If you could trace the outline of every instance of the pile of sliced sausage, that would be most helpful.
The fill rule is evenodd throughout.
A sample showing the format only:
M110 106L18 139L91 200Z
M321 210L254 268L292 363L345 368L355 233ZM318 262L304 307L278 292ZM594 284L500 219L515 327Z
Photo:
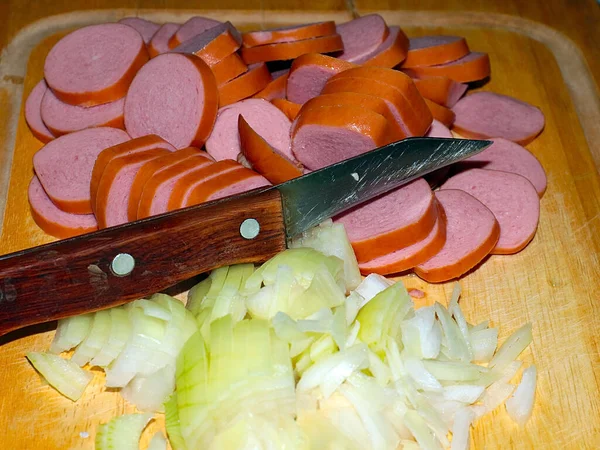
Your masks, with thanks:
M62 238L116 225L265 186L280 183L409 136L453 137L451 130L466 138L493 138L494 144L482 153L450 168L432 173L334 218L345 225L363 273L394 274L411 270L429 282L441 282L461 276L479 264L488 254L511 254L521 250L532 240L538 224L540 199L546 188L546 174L537 159L524 146L542 131L545 119L540 109L504 95L479 90L464 96L471 82L483 82L491 75L488 54L471 51L465 39L454 35L408 38L399 27L388 26L380 15L372 14L341 24L327 22L241 33L231 23L195 16L183 24L167 23L160 25L138 18L80 28L60 40L47 55L43 78L27 98L25 116L35 137L47 144L34 155L34 175L28 192L33 218L46 233Z

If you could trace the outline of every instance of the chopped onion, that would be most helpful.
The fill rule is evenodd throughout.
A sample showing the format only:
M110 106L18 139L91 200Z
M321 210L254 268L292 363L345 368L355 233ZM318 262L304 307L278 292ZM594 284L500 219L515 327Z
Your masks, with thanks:
M347 325L349 326L353 324L356 318L361 307L365 302L364 298L356 291L352 291L349 296L347 296L345 301L346 313L346 317Z
M111 316L109 310L105 310L101 311L97 311L94 315L92 326L90 332L86 337L77 347L71 358L71 360L81 367L86 364L99 353L102 347L105 346L108 340L111 329Z
M456 412L452 429L452 435L451 450L468 450L470 442L470 428L471 424L475 418L475 415L471 409L467 408L461 408Z
M173 392L164 405L165 413L165 426L169 441L173 450L188 450L184 439L181 433L177 397L177 392Z
M189 290L187 299L186 308L191 311L194 316L197 316L200 311L202 307L203 302L211 287L213 278L210 276L194 286Z
M514 392L511 398L508 399L505 404L507 412L512 419L520 425L524 426L531 416L534 402L537 378L537 370L535 364L526 368L523 372L521 381Z
M491 359L497 347L498 339L498 330L495 328L488 328L475 330L473 327L470 332L470 340L473 353L473 361L480 362L489 362Z
M349 330L346 342L345 347L349 347L353 346L356 342L360 328L360 323L357 319L353 324L351 329Z
M386 289L394 283L393 281L386 278L378 274L369 274L358 286L354 291L361 296L363 300L362 304L359 305L359 309L361 308L378 294Z
M160 432L156 432L153 436L147 448L147 450L167 450L167 441L163 434Z
M414 358L409 358L404 361L406 371L420 388L427 391L439 392L442 391L442 386L432 373L428 371L421 360Z
M138 450L140 437L144 429L152 418L152 414L148 413L144 414L128 414L119 416L112 419L107 423L99 426L96 433L95 446L95 450Z
M455 320L463 337L466 346L470 357L469 361L473 360L473 354L471 346L471 339L468 324L459 306L458 301L460 297L461 293L461 286L457 281L454 286L449 306L448 311L452 316Z
M90 362L91 366L107 367L120 353L128 340L132 330L132 326L130 322L128 313L124 308L118 307L114 307L109 310L110 316L110 332L107 340Z
M50 347L50 352L57 354L72 349L82 342L88 334L91 329L94 313L76 316L59 320L56 332Z
M437 439L422 417L414 410L408 410L404 417L406 426L411 432L422 450L441 450L442 448L441 444Z
M441 381L451 381L455 382L460 381L474 381L479 379L486 370L486 368L474 364L451 361L426 360L422 361L426 369L435 376L435 378Z
M484 386L474 385L459 384L457 385L445 386L443 393L445 400L452 400L467 404L471 404L476 402L480 398L484 391Z
M148 376L136 376L120 391L123 398L134 405L141 411L150 411L163 412L163 404L174 390L175 384L175 369L174 365L168 365Z
M465 339L458 326L444 306L437 302L436 302L434 306L435 311L439 319L443 334L443 342L446 346L448 351L448 357L454 361L469 362L473 359L471 353Z
M72 361L64 359L57 355L49 353L29 352L27 358L35 368L44 378L47 382L59 392L71 400L76 401L80 398L93 376L90 372L85 371Z
M497 368L501 370L508 364L516 359L532 341L532 328L531 324L526 324L513 333L502 345L491 360L488 366L490 368Z

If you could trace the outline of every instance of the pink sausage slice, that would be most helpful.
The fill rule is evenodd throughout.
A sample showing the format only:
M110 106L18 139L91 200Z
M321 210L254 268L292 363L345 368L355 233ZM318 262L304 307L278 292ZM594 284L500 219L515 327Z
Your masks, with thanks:
M201 148L211 132L218 110L218 95L217 84L213 73L206 63L194 55L187 55L175 53L164 53L150 60L136 75L127 94L124 113L126 130L133 138L155 133L179 149L191 146Z
M490 92L477 92L463 98L456 103L452 109L456 115L453 130L466 137L481 138L493 138L500 137L524 145L532 141L544 128L545 120L543 113L536 107L511 97Z
M342 39L344 45L344 49L338 56L340 59L352 62L356 62L376 52L379 47L388 36L389 31L384 19L379 14L370 14L339 25L336 28Z
M121 130L105 127L101 127L83 130L62 136L48 143L33 156L33 165L35 172L48 195L57 206L64 211L76 214L88 214L92 212L90 197L90 184L92 172L97 156L105 149L129 140L129 135Z
M513 173L481 169L469 169L450 178L442 185L441 189L459 189L468 193L477 199L493 212L500 226L500 238L491 253L496 254L509 254L516 253L523 249L534 237L539 219L540 209L540 202L538 194L534 187L528 179Z
M43 231L52 236L62 239L94 231L98 229L96 220L93 214L73 214L65 212L57 208L47 195L42 186L38 178L34 175L30 183L28 191L28 195L32 217L36 223Z
M447 281L461 276L481 262L491 251L498 240L500 229L494 214L484 205L472 196L463 191L450 189L438 191L434 194L443 208L446 216L446 242L440 251L433 257L414 268L414 272L422 279L434 283Z
M257 188L272 185L269 181L262 176L258 174L246 179L237 182L232 184L221 190L209 196L208 200L211 201L249 191Z
M137 17L127 17L120 20L118 22L127 25L133 28L140 33L145 43L148 44L153 36L158 30L161 26L159 24Z
M41 115L42 119L54 135L58 136L88 128L103 126L124 129L123 115L124 103L124 99L120 99L112 102L90 107L84 107L67 104L58 99L51 90L47 90L41 104Z
M169 41L169 48L173 49L182 43L207 30L220 24L221 22L205 17L196 16L191 18L182 25L171 38Z
M241 151L238 129L238 116L242 115L252 128L258 133L272 146L289 158L295 160L290 149L290 132L291 122L285 114L270 102L263 99L246 99L224 107L220 109L212 132L206 143L206 151L217 161L228 159L236 160Z
M542 197L547 187L547 180L545 172L542 166L536 157L525 148L511 141L501 138L492 139L493 144L480 153L458 163L457 166L462 169L477 168L502 171L518 174L528 179L534 186L540 197Z
M449 128L434 118L428 131L425 136L427 137L448 138L454 138Z
M164 23L152 37L148 46L150 57L154 57L158 55L169 51L169 47L168 43L171 38L177 31L181 25L174 23Z
M42 79L31 91L25 103L25 119L32 133L36 138L44 143L48 142L55 138L55 136L46 126L41 117L41 105L43 97L48 90L46 82Z
M117 23L110 23L83 27L65 36L50 50L44 65L44 76L48 85L59 99L70 104L82 106L92 106L117 100L124 97L137 71L149 58L146 46L140 34L130 26Z

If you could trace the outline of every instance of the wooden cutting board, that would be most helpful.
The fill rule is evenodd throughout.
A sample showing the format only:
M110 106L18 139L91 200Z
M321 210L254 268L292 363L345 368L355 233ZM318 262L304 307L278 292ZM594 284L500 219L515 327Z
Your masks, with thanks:
M546 116L546 130L528 147L540 160L548 174L548 189L541 202L540 226L532 243L516 256L493 256L461 281L464 291L462 305L468 320L474 324L488 318L500 331L501 341L525 322L533 323L534 344L523 355L526 364L536 363L539 375L534 415L524 429L516 426L502 407L475 424L472 448L501 449L579 449L600 447L600 261L600 181L590 150L600 154L598 102L588 70L579 53L572 43L546 27L515 17L493 15L390 12L381 12L389 24L401 25L410 36L438 33L462 34L473 50L489 52L493 70L492 79L483 89L510 95L540 107ZM81 400L74 404L45 385L23 356L29 350L46 350L54 333L52 324L0 338L0 447L8 449L92 449L96 425L132 409L114 392L107 392L102 386L103 376L99 372ZM23 101L42 75L43 59L62 31L94 22L112 21L137 11L102 12L76 13L52 17L25 29L9 46L0 65L0 74L16 81L0 90L0 102L9 121L0 125L0 193L4 192L5 210L0 241L0 255L53 240L34 225L29 212L26 193L32 173L32 156L42 145L30 134L23 117ZM263 23L261 12L199 12L195 13L228 20L243 29L325 20L345 21L351 17L344 13L308 13L280 12L275 22ZM407 286L422 289L427 296L417 304L447 303L452 284L430 285L410 275L402 277ZM142 12L138 15L157 21L182 21L194 13ZM163 427L160 415L144 434L142 449L154 431Z

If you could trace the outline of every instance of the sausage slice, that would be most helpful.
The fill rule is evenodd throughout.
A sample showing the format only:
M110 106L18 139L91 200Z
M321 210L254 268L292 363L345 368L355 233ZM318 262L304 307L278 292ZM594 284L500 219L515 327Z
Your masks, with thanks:
M366 57L376 51L389 35L389 30L383 18L378 14L370 14L358 18L345 23L340 24L336 28L342 39L344 47L342 52L337 56L341 59L351 62L356 62Z
M210 67L216 77L217 85L221 86L248 71L248 66L243 61L237 52L231 54Z
M174 23L164 23L152 37L148 46L148 50L151 58L152 58L158 55L169 51L169 47L168 43L171 38L177 31L181 25Z
M272 76L264 62L250 67L248 71L235 78L219 87L220 107L223 107L245 99L254 95L267 87L272 80Z
M174 52L194 54L199 57L210 66L217 64L225 58L238 50L241 45L241 36L237 29L229 22L225 22L215 26L185 41L174 49Z
M482 80L490 76L491 71L488 53L472 52L457 60L444 64L428 66L420 66L408 68L402 68L403 71L412 77L425 76L444 76L460 83L465 83Z
M456 103L464 94L468 88L467 84L459 83L444 76L418 76L413 78L415 85L423 97L428 99L448 108L452 108Z
M242 57L247 64L262 62L291 60L306 53L329 53L338 51L344 48L341 36L338 33L330 35L290 42L286 42L270 44L253 47L242 47L240 51Z
M280 109L291 121L295 120L301 109L302 105L292 102L282 98L276 98L272 100L271 99L271 103Z
M334 21L320 22L301 25L294 25L290 26L250 32L244 33L242 37L244 46L251 47L269 44L295 41L336 34L336 26Z
M407 68L422 66L430 66L443 64L455 61L465 56L469 53L469 48L466 41L463 37L457 36L434 35L432 36L427 36L411 38L407 56L401 66Z
M139 32L143 39L146 44L148 44L153 36L159 29L160 25L154 22L150 21L137 17L127 17L120 20L119 19L119 23L127 25Z
M409 45L409 39L398 26L389 27L389 35L377 49L371 54L357 61L357 63L366 65L367 66L375 66L389 68L393 68L402 62L406 57Z
M25 105L25 119L33 135L39 140L45 144L55 138L55 136L47 127L43 121L41 115L41 104L44 96L48 89L47 84L43 78L32 90L27 98Z
M168 44L170 49L174 48L186 41L203 32L222 23L213 19L197 16L196 16L191 18L182 25L170 39Z
M449 127L451 126L455 119L455 114L452 110L425 98L424 100L434 119Z
M253 98L260 98L271 101L275 99L285 99L288 79L288 73L282 74L284 75L275 78L271 72L271 75L273 78L266 87L254 95L253 94Z

